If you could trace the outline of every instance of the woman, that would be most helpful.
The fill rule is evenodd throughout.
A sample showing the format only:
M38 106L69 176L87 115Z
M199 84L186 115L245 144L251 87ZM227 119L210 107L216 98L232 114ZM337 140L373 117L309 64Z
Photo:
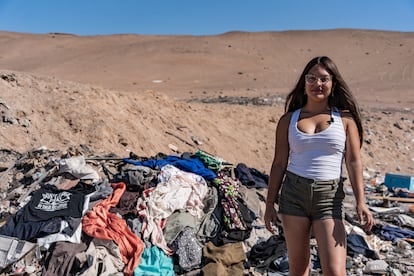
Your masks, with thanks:
M305 67L295 87L287 97L285 108L286 113L279 120L276 131L275 155L271 168L264 219L267 229L273 233L272 226L277 224L277 213L274 205L280 190L279 208L288 250L290 275L308 275L310 267L310 238L311 230L317 242L323 275L346 275L346 233L343 221L344 213L342 207L344 196L342 177L342 164L344 159L356 201L356 210L361 224L366 231L370 230L375 222L365 202L360 152L363 136L361 120L357 104L352 94L333 61L325 56L313 58Z

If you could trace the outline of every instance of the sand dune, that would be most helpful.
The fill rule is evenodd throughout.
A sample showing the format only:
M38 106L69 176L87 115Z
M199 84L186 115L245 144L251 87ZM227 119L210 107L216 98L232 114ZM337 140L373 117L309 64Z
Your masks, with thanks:
M332 30L328 31L307 31L255 33L233 32L215 36L145 36L141 35L81 36L66 34L51 34L39 35L19 33L0 32L0 108L3 118L0 140L1 147L22 152L40 146L63 149L73 145L85 144L98 154L113 152L126 157L131 151L142 156L154 155L159 152L170 153L176 146L179 152L194 151L198 148L219 156L233 163L243 162L258 169L268 172L273 155L275 123L283 112L283 100L308 60L316 55L327 55L334 59L362 106L366 131L362 155L366 172L372 175L393 172L414 174L414 94L412 90L414 78L414 33L385 32L362 30Z

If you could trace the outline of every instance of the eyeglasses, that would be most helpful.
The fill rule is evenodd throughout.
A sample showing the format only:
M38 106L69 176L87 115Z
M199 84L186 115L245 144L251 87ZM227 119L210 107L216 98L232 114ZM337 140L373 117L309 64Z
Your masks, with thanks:
M306 76L305 74L305 81L309 84L314 84L318 82L320 80L322 84L325 84L332 80L330 75L327 76L317 77L316 76L311 74L307 74Z

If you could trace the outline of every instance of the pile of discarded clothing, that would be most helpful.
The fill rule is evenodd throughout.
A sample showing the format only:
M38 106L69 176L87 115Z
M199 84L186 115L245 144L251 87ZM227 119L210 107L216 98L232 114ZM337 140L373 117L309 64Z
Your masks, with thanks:
M85 145L62 152L41 148L23 154L8 150L0 150L0 190L2 198L0 205L0 275L277 275L288 275L289 269L286 246L281 225L275 235L265 229L263 219L267 191L268 175L242 163L235 165L202 150L171 155L161 153L150 157L142 157L132 153L126 158L110 154L96 157ZM394 275L414 272L412 246L414 239L412 216L406 215L397 221L378 224L372 233L366 234L354 220L355 216L351 207L346 214L346 224L348 235L348 269L351 275L373 274ZM312 274L318 275L320 268L316 243L312 242Z

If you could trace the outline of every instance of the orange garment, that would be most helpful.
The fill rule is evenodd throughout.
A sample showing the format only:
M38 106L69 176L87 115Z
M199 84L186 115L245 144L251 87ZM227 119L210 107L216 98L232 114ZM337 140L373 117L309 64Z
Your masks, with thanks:
M125 182L112 183L113 192L111 196L103 200L95 205L92 210L88 211L82 219L82 230L89 236L107 240L113 240L118 246L122 255L123 261L126 265L124 272L125 275L132 275L135 268L139 266L141 256L144 250L144 245L141 239L134 233L128 227L125 220L119 217L114 213L109 212L109 209L117 205L126 188Z

